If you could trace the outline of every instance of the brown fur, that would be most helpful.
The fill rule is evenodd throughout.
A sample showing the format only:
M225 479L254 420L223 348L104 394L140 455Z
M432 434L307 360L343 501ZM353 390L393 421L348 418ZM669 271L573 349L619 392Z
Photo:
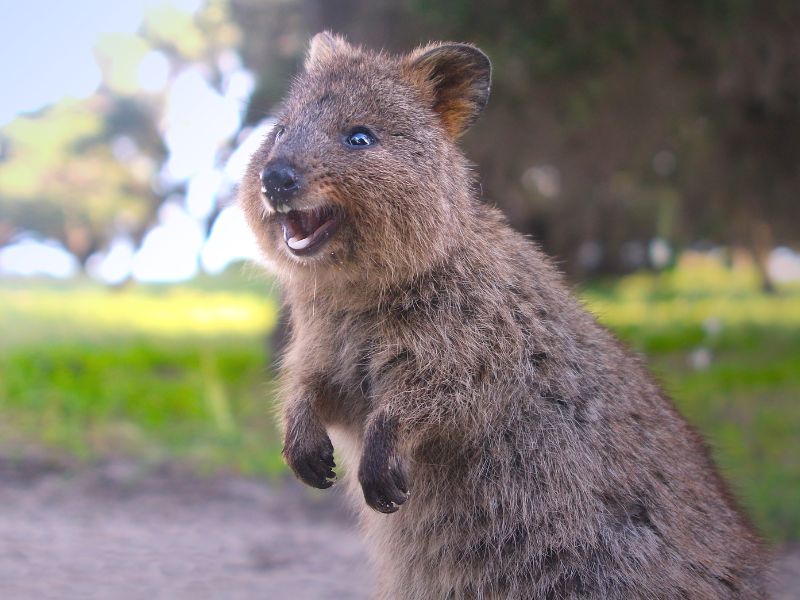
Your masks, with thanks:
M377 561L380 600L498 599L763 598L763 550L721 482L703 444L641 365L571 297L557 272L531 241L512 231L498 212L478 202L469 168L454 140L477 116L488 98L489 62L481 52L468 45L437 44L400 58L356 48L327 33L313 41L305 72L294 82L275 131L255 156L241 188L240 200L266 257L283 282L292 317L293 338L285 357L283 406L286 461L304 481L321 488L331 484L333 462L331 436L348 466L348 478ZM290 254L260 190L260 170L277 158L292 160L305 184L292 206L301 210L327 201L345 214L341 227L318 254L304 259ZM379 142L359 151L342 146L341 136L353 125L369 125Z

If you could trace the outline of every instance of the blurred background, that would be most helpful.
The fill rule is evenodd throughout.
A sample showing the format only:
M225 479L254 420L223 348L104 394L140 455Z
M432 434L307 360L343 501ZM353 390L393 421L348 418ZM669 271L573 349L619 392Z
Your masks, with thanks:
M493 94L484 116L462 142L480 172L484 199L503 208L514 227L532 236L556 259L592 312L647 358L683 412L705 434L728 481L762 533L781 548L800 540L800 4L791 0L604 1L584 3L557 0L148 0L113 4L92 0L31 2L2 2L0 117L0 455L4 464L26 464L30 456L56 456L73 464L181 465L194 473L233 473L275 480L285 476L273 423L272 334L279 320L279 291L257 265L257 252L235 202L235 188L250 155L272 123L271 116L302 60L310 36L325 28L344 34L353 42L400 52L430 40L471 41L489 53L494 65Z

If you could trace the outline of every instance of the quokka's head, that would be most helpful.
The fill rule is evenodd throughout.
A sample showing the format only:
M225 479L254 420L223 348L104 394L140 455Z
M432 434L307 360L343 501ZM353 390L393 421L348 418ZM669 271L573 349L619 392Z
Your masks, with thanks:
M436 262L463 233L464 215L471 210L470 179L466 162L456 144L458 137L475 121L489 99L490 61L478 48L464 44L443 43L429 45L402 57L355 48L338 36L321 32L312 40L303 72L296 78L278 116L276 124L254 156L240 189L240 201L265 255L279 273L337 277L352 282L368 277L386 280L417 272Z

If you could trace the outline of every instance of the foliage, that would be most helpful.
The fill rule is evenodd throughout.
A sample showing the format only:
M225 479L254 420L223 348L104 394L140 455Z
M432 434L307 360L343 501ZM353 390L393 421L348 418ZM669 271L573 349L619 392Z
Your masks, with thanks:
M110 115L112 107L102 101L91 104L66 101L37 116L20 117L6 127L4 133L9 146L8 157L0 163L0 221L13 222L16 228L33 230L60 239L82 259L106 239L113 223L139 223L149 215L154 202L150 184L152 166L146 161L143 169L117 161L104 134L104 116Z
M155 5L146 9L141 30L133 33L111 33L100 36L94 50L102 75L102 86L85 100L65 99L37 113L18 117L0 131L0 246L20 231L31 231L60 240L82 263L95 251L105 249L114 237L122 234L138 242L155 220L158 207L172 192L181 191L178 183L164 181L159 170L166 157L161 120L165 97L164 91L144 89L139 78L142 61L149 53L160 52L173 75L189 64L199 64L214 74L219 56L235 47L239 32L229 20L225 1L211 0L194 16L169 5Z
M634 348L647 355L650 366L672 395L682 413L705 435L720 468L761 530L774 540L799 539L800 526L800 405L797 400L800 389L800 288L786 288L781 296L768 296L758 291L758 275L752 267L727 270L716 261L691 257L679 268L658 276L643 274L631 275L614 284L589 288L583 295L590 309Z
M629 249L659 237L680 249L700 241L748 248L760 262L775 243L797 243L800 140L800 39L796 34L800 18L800 4L790 1L714 0L663 3L623 0L581 3L550 0L482 2L477 0L330 1L304 0L271 3L269 10L255 0L231 0L233 15L242 30L242 53L248 65L260 75L263 84L252 99L249 117L254 120L274 106L304 52L306 38L320 29L334 29L357 43L400 51L438 38L474 42L489 53L494 65L491 99L485 114L464 141L468 156L479 165L483 193L489 201L502 206L515 227L535 236L575 276L627 271L647 261L643 251L635 258ZM551 174L544 186L539 174Z
M700 242L747 247L758 261L764 287L771 286L764 257L775 244L797 244L800 137L800 41L800 4L791 1L715 0L663 3L623 0L583 3L550 0L482 2L475 0L268 0L208 0L194 16L168 4L149 6L139 32L102 35L95 48L104 83L96 95L78 103L67 102L18 120L0 133L0 245L25 228L60 239L82 260L122 233L137 242L154 222L158 207L171 193L184 194L182 182L164 182L164 91L142 90L137 78L142 59L153 51L168 59L172 77L188 65L200 66L213 86L223 85L224 65L238 61L237 51L260 81L247 106L246 127L272 113L301 62L310 35L325 27L346 34L353 42L400 51L433 39L469 40L487 50L494 63L492 99L483 118L463 142L470 158L480 165L481 185L487 200L503 207L515 227L536 237L573 277L628 271L647 262L646 244L658 237L678 250ZM135 142L135 158L111 150L120 139Z
M87 281L64 284L15 285L6 282L0 292L0 320L4 334L0 347L0 409L3 437L22 435L85 457L125 453L156 462L174 454L202 468L229 466L247 472L275 473L281 460L273 430L265 366L268 358L262 335L273 327L278 308L264 283L238 283L233 290L210 289L205 281L192 288L142 287L112 291Z

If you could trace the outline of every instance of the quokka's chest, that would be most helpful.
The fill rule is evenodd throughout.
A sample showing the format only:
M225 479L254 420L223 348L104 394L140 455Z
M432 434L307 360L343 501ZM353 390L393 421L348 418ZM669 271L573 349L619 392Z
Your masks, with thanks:
M355 405L368 403L371 397L375 356L379 348L386 343L375 326L367 320L349 315L342 315L332 320L322 329L303 343L316 346L312 349L320 364L324 366L324 377L332 393L338 395L350 407Z

